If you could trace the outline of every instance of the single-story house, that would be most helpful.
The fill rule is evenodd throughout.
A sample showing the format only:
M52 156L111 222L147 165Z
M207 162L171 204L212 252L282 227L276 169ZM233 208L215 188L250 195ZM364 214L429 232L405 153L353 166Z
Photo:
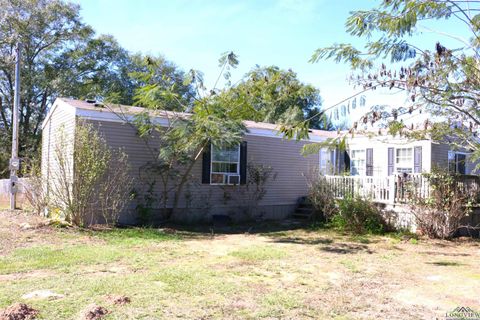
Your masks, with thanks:
M409 141L405 138L386 135L348 137L347 150L322 148L317 154L305 156L301 154L302 147L308 143L324 142L338 136L337 132L311 130L309 141L286 140L282 137L274 124L244 121L247 131L240 146L222 150L211 148L197 160L192 171L192 176L180 199L178 209L173 218L183 221L209 220L214 214L230 215L235 221L245 218L245 210L252 196L241 187L248 179L246 167L251 163L270 167L275 177L269 180L265 186L266 192L255 207L253 216L265 219L284 219L295 211L299 199L308 194L307 179L320 172L337 182L347 176L356 180L356 184L368 184L377 193L378 199L387 202L396 201L393 178L398 174L417 174L430 171L434 165L446 166L456 172L464 174L475 174L475 165L470 161L469 150L454 151L449 144L429 140ZM52 179L52 173L59 167L55 161L54 150L60 131L73 142L67 148L74 148L73 141L76 127L82 123L92 124L111 148L122 148L128 156L131 176L141 184L139 177L142 167L151 160L152 154L129 121L137 114L145 112L143 108L127 106L97 104L93 101L84 101L60 98L54 102L43 124L42 157L42 175L47 180ZM137 218L135 199L120 217L120 222L134 224ZM163 111L153 114L156 122L167 125L172 115L168 112ZM159 183L154 192L161 193Z
M270 167L275 177L270 179L265 186L266 192L255 210L255 216L261 216L265 219L282 219L290 215L294 210L300 197L307 195L307 186L306 179L318 169L319 155L302 156L301 151L304 143L321 142L336 135L334 132L315 130L310 131L310 141L285 140L278 133L274 124L244 121L247 130L242 144L235 148L227 150L210 149L208 154L198 158L192 171L192 178L181 199L176 213L173 218L184 221L208 220L213 214L226 214L239 219L243 218L242 210L248 203L251 194L240 193L237 184L245 184L247 177L246 167L250 164L258 164ZM122 148L128 157L132 177L138 180L139 172L144 165L152 160L152 154L138 135L136 129L127 123L137 114L145 111L144 108L117 105L107 106L91 102L62 98L58 98L52 106L43 124L42 151L42 175L47 180L53 177L52 172L59 166L55 162L54 149L59 136L59 128L72 141L75 134L75 127L81 123L91 123L104 138L111 148ZM120 219L120 223L136 223L135 199ZM166 123L171 115L167 112L160 112L154 116L160 124ZM161 193L159 183L155 192Z

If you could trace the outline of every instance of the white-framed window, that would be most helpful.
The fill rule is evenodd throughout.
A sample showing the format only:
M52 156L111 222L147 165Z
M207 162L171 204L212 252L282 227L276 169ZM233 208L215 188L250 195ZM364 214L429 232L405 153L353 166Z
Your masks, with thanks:
M413 153L413 148L396 148L395 161L396 172L401 173L413 173L414 162Z
M466 174L466 162L467 154L462 152L449 151L448 154L448 166L449 172L454 173L462 174Z
M365 175L366 165L366 153L365 149L359 149L357 150L351 150L350 153L350 169L351 175Z
M210 182L211 184L220 185L236 185L240 184L240 146L238 144L233 146L227 147L219 147L212 145L211 150L211 159Z
M336 150L331 150L322 148L319 152L319 168L320 174L327 175L331 174L335 174L336 170Z

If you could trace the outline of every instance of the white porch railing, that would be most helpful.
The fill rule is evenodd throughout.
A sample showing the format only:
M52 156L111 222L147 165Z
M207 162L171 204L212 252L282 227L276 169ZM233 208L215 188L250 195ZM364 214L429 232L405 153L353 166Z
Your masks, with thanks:
M399 203L406 203L413 198L429 198L431 189L427 178L421 174L396 174L391 176L383 176L379 177L371 176L338 176L326 175L327 186L336 198L343 198L348 195L359 195L370 199L375 202L392 204ZM480 204L480 176L472 175L462 175L457 177L457 188L463 193L472 195Z
M342 198L348 195L359 195L370 199L375 202L392 204L397 203L406 203L413 195L423 197L428 197L430 190L427 179L420 174L410 174L406 176L402 174L377 177L373 176L333 176L329 175L325 176L329 187L336 198Z

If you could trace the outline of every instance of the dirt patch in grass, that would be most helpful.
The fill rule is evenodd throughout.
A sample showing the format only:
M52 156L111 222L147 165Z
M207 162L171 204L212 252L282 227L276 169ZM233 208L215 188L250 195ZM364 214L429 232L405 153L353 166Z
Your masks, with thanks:
M328 317L344 316L347 318L371 319L378 318L380 314L382 319L411 319L416 318L420 313L424 316L435 318L433 313L425 307L414 305L405 305L394 300L389 294L389 292L395 292L401 286L397 283L392 283L387 279L383 279L375 277L367 277L361 274L355 275L345 275L340 279L336 279L336 281L319 295L307 302L311 305L324 310L328 310Z
M256 262L267 260L284 258L287 254L286 251L280 249L272 246L265 245L263 246L257 245L233 251L229 253L232 256L241 259L245 261Z
M55 276L55 272L47 270L35 270L28 272L16 273L4 274L0 274L0 282L3 281L16 281L33 278L42 278L51 277Z
M92 237L87 234L80 234L79 229L71 228L61 228L50 225L49 220L37 215L31 213L20 211L0 211L0 239L3 239L0 243L0 257L20 248L25 248L47 244L62 245L70 243L78 244L83 243L87 244L92 241Z
M51 231L49 227L45 227L44 220L40 217L22 212L0 211L0 237L2 240L0 243L0 255L10 252L14 249L28 246L33 243L40 243L44 238L49 238L49 234ZM24 226L30 226L27 228Z
M97 320L102 318L106 316L109 312L105 307L99 306L95 304L91 304L83 311L81 316L81 320Z
M39 311L28 306L28 305L21 303L16 303L8 307L3 310L0 310L0 320L26 320L33 319L38 315Z
M120 263L112 263L114 264L100 265L94 265L79 267L75 274L82 276L99 277L103 277L113 275L125 275L134 272L134 270L132 270L127 266Z

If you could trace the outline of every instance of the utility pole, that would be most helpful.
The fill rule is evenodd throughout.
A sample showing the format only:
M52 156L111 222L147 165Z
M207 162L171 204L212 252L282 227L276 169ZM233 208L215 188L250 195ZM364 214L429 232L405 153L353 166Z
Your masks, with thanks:
M20 168L20 161L18 157L18 147L19 117L20 95L20 70L21 56L22 44L18 42L16 49L15 74L14 104L13 108L12 117L12 152L10 162L10 210L16 210L16 195L18 188L18 181L17 172Z

